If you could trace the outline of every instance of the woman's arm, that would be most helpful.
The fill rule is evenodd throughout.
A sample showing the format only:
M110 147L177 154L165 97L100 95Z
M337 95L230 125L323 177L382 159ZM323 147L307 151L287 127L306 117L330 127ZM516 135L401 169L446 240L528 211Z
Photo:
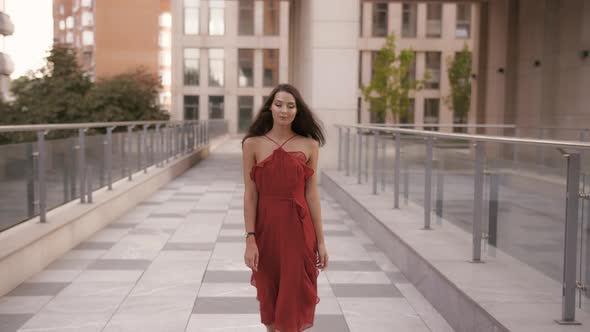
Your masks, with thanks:
M322 269L326 268L328 258L325 246L323 230L321 219L321 210L319 192L317 183L318 173L317 167L319 156L319 143L313 139L313 141L310 158L307 164L314 170L314 174L306 181L305 196L315 230L318 245L319 265Z
M250 177L251 168L255 165L255 143L253 138L249 138L244 141L242 148L243 175L245 187L244 196L244 212L245 232L255 232L255 225L257 205L258 196L255 184ZM256 271L258 264L258 251L255 240L255 235L246 237L246 244L245 261L246 265Z

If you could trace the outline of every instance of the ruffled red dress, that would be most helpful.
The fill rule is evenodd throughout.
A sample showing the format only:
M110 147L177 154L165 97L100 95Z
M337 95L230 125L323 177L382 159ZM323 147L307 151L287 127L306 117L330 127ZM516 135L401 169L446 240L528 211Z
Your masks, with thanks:
M258 199L255 228L257 245L259 252L258 271L252 271L251 284L257 288L257 299L260 305L261 323L272 326L282 332L302 331L313 326L316 305L319 301L317 294L317 279L319 271L316 265L317 255L317 243L315 231L305 198L305 184L307 179L313 175L314 170L306 164L306 155L300 151L285 151L282 146L290 140L293 136L280 145L265 135L278 146L269 157L253 166L249 175L255 183L258 194Z

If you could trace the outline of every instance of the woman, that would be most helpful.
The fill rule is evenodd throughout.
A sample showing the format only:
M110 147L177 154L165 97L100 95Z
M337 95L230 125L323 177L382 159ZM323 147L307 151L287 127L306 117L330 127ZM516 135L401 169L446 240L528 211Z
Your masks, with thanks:
M260 304L261 322L266 325L268 331L297 332L310 328L313 324L316 304L320 301L317 295L317 278L319 270L327 267L328 261L321 221L320 200L317 184L317 165L320 147L325 141L323 131L295 87L282 83L273 90L252 124L242 142L245 191L244 198L244 212L246 235L245 263L252 271L251 284L257 288L257 298Z

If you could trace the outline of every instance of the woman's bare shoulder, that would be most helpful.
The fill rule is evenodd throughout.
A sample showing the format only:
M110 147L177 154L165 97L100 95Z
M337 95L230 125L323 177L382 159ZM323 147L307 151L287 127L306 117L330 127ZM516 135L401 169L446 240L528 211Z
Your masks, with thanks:
M243 141L243 145L245 149L246 147L250 148L253 148L257 146L260 142L260 136L250 136Z

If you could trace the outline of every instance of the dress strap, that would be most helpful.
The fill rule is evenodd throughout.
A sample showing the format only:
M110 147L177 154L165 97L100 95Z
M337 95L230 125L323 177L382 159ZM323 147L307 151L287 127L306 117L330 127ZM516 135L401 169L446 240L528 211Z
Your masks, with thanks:
M296 134L295 134L289 138L281 144L278 143L274 140L265 134L264 135L264 136L276 144L280 147L281 147L290 140L296 136L298 135Z

